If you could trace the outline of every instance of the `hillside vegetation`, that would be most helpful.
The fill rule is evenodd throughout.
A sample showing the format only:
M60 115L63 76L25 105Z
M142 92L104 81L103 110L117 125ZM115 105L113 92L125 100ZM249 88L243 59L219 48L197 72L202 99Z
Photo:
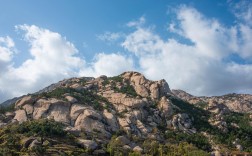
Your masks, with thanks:
M147 79L139 73L135 72L126 72L118 76L112 77L103 76L96 78L73 78L62 81L36 93L24 96L10 106L0 107L0 155L116 155L135 156L140 155L181 156L179 155L198 156L202 156L221 153L224 154L247 154L252 153L252 116L249 109L238 109L234 112L234 107L224 100L231 100L228 96L223 97L221 103L220 100L198 98L180 91L172 92L165 80L153 81Z

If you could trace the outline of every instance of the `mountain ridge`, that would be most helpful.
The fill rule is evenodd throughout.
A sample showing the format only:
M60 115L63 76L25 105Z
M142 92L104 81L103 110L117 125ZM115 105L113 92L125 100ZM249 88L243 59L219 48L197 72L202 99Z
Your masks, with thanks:
M227 94L227 100L219 99L215 97L196 97L185 92L176 90L170 90L168 83L165 80L153 81L146 79L141 73L135 72L125 72L117 76L112 77L102 76L95 78L88 77L74 78L67 79L51 85L33 94L27 95L17 100L13 107L12 111L1 112L1 128L4 130L9 126L14 129L13 133L18 136L21 140L15 140L20 144L24 138L30 140L26 146L18 146L15 152L22 150L29 153L34 153L34 149L41 148L47 154L54 150L54 154L59 154L55 150L59 146L73 152L73 148L80 152L93 155L115 155L120 154L130 155L132 152L139 155L144 154L157 155L173 153L179 150L175 145L181 145L182 149L202 155L207 155L211 152L216 155L219 153L243 153L252 151L252 143L250 139L252 134L252 116L250 113L251 108L249 95L245 96L239 95L233 97L246 98L245 103L234 103ZM54 121L62 124L62 131L53 129L49 131L56 131L57 136L65 132L71 136L71 144L64 145L60 140L57 144L52 137L56 136L44 132L42 137L39 131L34 130L34 125L46 126L49 124L53 125ZM35 134L27 135L24 131L20 132L11 126L14 125L24 127ZM47 140L52 147L43 145ZM243 106L237 108L236 112L233 111L239 104ZM0 138L0 143L4 144ZM34 140L37 144L33 145Z

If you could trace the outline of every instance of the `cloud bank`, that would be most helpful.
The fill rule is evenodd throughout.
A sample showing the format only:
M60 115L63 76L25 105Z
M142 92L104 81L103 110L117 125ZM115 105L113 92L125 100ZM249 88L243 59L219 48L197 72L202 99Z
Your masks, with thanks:
M102 74L110 75L108 76L119 74L124 71L129 69L133 69L133 61L125 56L119 54L110 54L98 53L92 63L87 64L85 60L79 56L79 52L72 43L58 33L33 25L19 25L15 27L18 31L24 31L24 38L30 46L29 51L31 58L26 60L18 67L14 67L13 64L12 59L15 52L15 45L13 41L10 37L0 37L0 71L1 75L0 80L0 103L12 97L34 92L39 90L51 84L63 79L78 76L98 76Z
M136 70L145 74L148 78L156 80L161 79L166 79L171 88L184 90L195 95L217 95L234 92L239 93L252 93L252 66L251 62L252 52L252 45L251 4L246 5L246 9L239 9L244 6L243 2L235 5L230 3L237 21L234 25L228 26L224 25L216 19L206 17L194 8L186 6L181 6L177 8L175 12L176 18L168 24L167 33L176 35L183 39L183 42L179 39L175 37L162 38L160 34L156 33L154 27L146 25L146 20L144 16L138 20L132 21L126 24L130 31L120 33L107 31L104 34L96 36L101 40L107 42L117 42L122 49L121 52L98 52L90 62L80 57L79 52L73 44L58 33L33 25L22 25L16 26L16 29L24 33L24 38L30 46L29 53L31 57L23 62L20 66L14 67L13 57L16 52L15 42L8 36L0 37L0 102L12 97L34 92L52 83L66 78L78 76L93 76L106 75L111 76L116 75L128 70Z
M241 61L239 62L229 59L233 56L240 58L247 62L251 60L252 53L251 49L252 37L252 29L249 23L244 22L228 27L223 25L217 20L213 18L207 18L195 9L191 7L181 6L176 11L176 20L171 23L168 28L169 33L174 33L189 41L187 43L181 42L175 38L163 39L149 27L140 26L136 26L136 30L128 35L122 45L126 50L135 54L139 59L139 67L142 72L150 78L155 79L165 78L169 83L172 89L173 88L183 89L195 95L218 95L233 92L241 92L252 93L251 83L252 81L252 76L250 76L252 71L252 64L245 64Z

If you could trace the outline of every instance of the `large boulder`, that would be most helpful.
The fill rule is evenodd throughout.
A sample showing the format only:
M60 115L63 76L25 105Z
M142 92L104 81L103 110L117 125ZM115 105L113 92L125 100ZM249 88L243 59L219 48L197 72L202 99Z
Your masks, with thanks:
M143 149L139 146L135 146L133 149L134 152L137 152L142 153Z
M16 102L15 104L15 108L21 108L23 105L28 104L32 104L36 101L35 100L30 94L29 96L25 96L21 99Z
M78 143L83 147L86 149L91 150L95 150L98 146L96 142L92 140L78 139Z
M146 106L147 100L145 99L141 99L126 97L128 96L122 93L112 93L107 97L109 101L110 102L115 105L121 104L127 107L134 108L139 108L144 106L145 104Z
M66 97L65 95L65 99L69 102L72 103L76 103L77 101L77 99L69 95L67 95Z
M110 133L105 130L105 126L103 121L101 120L103 119L101 115L97 112L94 110L90 108L91 109L85 109L78 117L75 122L75 125L74 125L76 128L83 129L87 132L91 132L95 131L100 132L103 136L110 137L111 135Z
M39 99L34 105L33 117L34 119L47 118L53 119L56 121L68 124L70 124L70 119L69 112L71 104L67 102L53 98L49 99Z
M105 118L112 131L114 131L114 132L118 130L119 128L119 127L116 117L110 112L106 109L103 111L103 115Z
M17 110L16 112L15 110L15 115L13 119L18 121L20 123L24 122L28 120L25 110Z
M89 107L82 105L84 104L72 104L70 111L71 125L75 125L74 124L78 116L82 113L83 113L84 110L88 108Z

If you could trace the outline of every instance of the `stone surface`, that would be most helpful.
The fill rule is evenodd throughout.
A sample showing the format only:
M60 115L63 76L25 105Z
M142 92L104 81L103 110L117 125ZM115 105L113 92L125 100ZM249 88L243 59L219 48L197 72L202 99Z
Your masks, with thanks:
M32 97L30 94L29 96L25 96L21 99L16 102L15 104L15 108L21 107L26 104L34 104L32 103L36 100L33 98Z
M34 108L33 117L35 119L44 118L53 119L56 121L68 124L70 124L70 119L69 112L71 104L54 98L50 98L52 99L40 99L34 104Z
M141 153L143 150L140 146L135 146L133 149L133 151Z
M96 142L92 140L78 139L79 144L83 146L85 148L89 150L95 150L97 147L98 146Z
M66 100L71 103L76 103L77 101L77 99L73 97L68 95L69 96L65 96Z
M33 109L34 110L32 105L28 104L27 104L23 106L23 108L26 112L27 115L29 115L33 113Z
M128 139L124 136L120 136L115 139L117 141L122 145L129 145L130 144L130 140Z
M107 111L109 110L105 109L103 112L103 114L108 124L109 124L112 131L117 131L119 129L119 125L117 120L116 117L111 113Z
M160 101L158 105L159 110L161 111L163 116L167 118L171 116L173 113L173 109L171 101L170 101L164 96L163 96Z
M18 121L20 123L27 121L28 118L27 117L25 110L19 110L15 111L15 117L13 119Z
M83 113L84 110L88 108L88 107L81 104L73 104L71 107L70 111L71 125L73 126L74 125L77 118L81 113Z
M102 116L99 113L92 109L85 109L83 113L80 114L76 120L75 125L74 125L76 128L83 129L88 132L97 131L104 135L105 136L110 137L111 134L107 131L105 130L105 126L103 122L100 120L102 120Z

